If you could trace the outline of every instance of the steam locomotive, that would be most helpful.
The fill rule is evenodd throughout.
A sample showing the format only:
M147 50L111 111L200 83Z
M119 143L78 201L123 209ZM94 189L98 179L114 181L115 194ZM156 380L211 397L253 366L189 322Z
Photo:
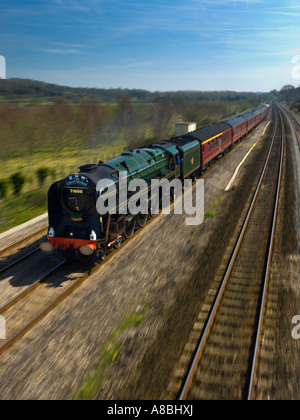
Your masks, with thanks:
M100 262L110 249L119 247L122 241L131 237L136 229L145 225L151 214L151 202L149 194L152 180L169 180L178 179L182 181L199 176L218 159L231 150L231 148L257 126L269 113L271 106L267 104L257 109L222 122L204 127L180 137L176 137L138 149L122 153L120 156L105 163L101 161L97 164L88 164L79 168L79 172L55 183L50 188L48 194L48 209L49 219L48 242L42 244L41 249L45 252L55 252L57 256L69 259L87 257ZM145 196L149 199L149 214L142 213L134 215L123 209L127 207L130 194L125 199L120 192L121 179L126 183L136 179L142 179L146 181L147 188L139 191L140 197ZM108 194L112 187L116 195L115 207L103 215L98 211L97 202L101 197Z

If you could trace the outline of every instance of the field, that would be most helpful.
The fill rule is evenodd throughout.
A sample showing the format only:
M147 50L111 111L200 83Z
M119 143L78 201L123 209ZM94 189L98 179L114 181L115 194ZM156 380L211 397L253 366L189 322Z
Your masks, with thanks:
M114 98L117 92L121 97L117 102L103 103L100 99L84 97L70 97L59 96L51 99L47 97L31 98L26 95L1 95L0 107L0 233L41 214L47 210L47 191L51 183L79 170L79 166L88 163L98 163L99 160L106 161L129 149L140 147L158 140L170 138L174 134L175 122L194 121L200 126L220 121L225 118L244 111L262 102L262 98L254 95L232 97L223 93L224 98L213 93L211 100L195 99L196 93L158 95L139 102L135 91L135 97L130 96L130 91L120 92L114 90Z

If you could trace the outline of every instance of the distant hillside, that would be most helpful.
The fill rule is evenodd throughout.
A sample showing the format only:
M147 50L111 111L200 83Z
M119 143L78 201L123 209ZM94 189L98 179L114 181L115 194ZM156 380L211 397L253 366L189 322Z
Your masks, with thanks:
M8 79L6 80L0 80L0 95L6 99L35 99L52 100L58 97L64 97L68 100L76 102L86 98L92 98L106 102L119 102L121 98L129 94L130 98L131 97L146 103L151 95L149 92L138 90L129 91L120 89L106 89L78 88L74 88L25 79Z
M283 100L285 100L291 107L294 111L300 114L300 87L296 88L294 86L290 85L286 85L281 89L280 94Z
M24 101L28 100L45 101L52 101L58 97L63 97L69 101L79 103L86 99L92 99L106 103L119 103L122 98L129 96L133 102L142 103L151 103L155 100L184 101L195 101L199 102L210 101L226 101L231 102L245 100L256 104L259 96L260 101L269 100L270 94L242 92L242 93L228 91L216 92L183 91L173 92L150 92L145 90L135 89L131 90L118 88L118 89L77 88L74 88L25 79L12 79L0 80L0 100L5 101Z

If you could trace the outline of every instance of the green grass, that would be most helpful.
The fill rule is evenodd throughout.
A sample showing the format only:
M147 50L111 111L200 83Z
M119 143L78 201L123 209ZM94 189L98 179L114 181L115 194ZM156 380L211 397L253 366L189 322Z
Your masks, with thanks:
M38 168L42 166L55 170L57 174L67 174L78 169L78 167L86 163L98 163L99 160L106 161L117 156L127 149L127 145L125 141L116 141L105 144L100 144L95 147L91 147L80 150L71 145L67 146L60 150L48 150L37 151L31 155L24 156L24 153L14 153L4 160L0 160L0 179L7 178L14 173L20 171L24 172L28 177L35 177L35 173Z
M216 199L216 201L212 203L212 207L214 208L217 208L219 206L223 203L224 199L223 197L218 197L220 198Z
M141 104L131 103L123 99L117 104L108 104L91 101L72 103L63 98L56 98L53 103L46 98L27 97L0 103L0 127L1 139L0 180L8 181L12 174L20 172L28 179L21 196L17 199L13 196L10 184L7 199L0 201L0 231L2 232L46 210L46 194L39 192L36 171L41 167L49 169L51 176L47 178L47 185L78 171L79 167L87 163L96 163L100 160L105 162L121 154L123 151L153 142L155 138L167 138L172 136L175 122L192 118L199 122L208 117L210 123L214 120L219 121L229 114L244 110L250 105L243 100L232 102L218 100L204 104L196 101L179 105L166 100L166 109L163 113L164 104L159 102ZM209 213L206 217L213 217Z
M21 155L15 154L8 159L0 161L0 179L8 180L9 191L6 199L0 200L0 233L6 231L46 212L47 208L47 191L52 183L69 175L78 171L79 166L89 163L98 163L99 160L106 161L121 154L127 147L126 143L117 141L109 144L102 144L95 148L89 148L79 151L72 146L68 146L58 153L43 151L34 153L31 157L25 158ZM13 194L12 184L9 181L10 176L20 170L26 177L26 183L20 195L16 197ZM45 186L41 189L38 183L38 179L36 172L41 166L55 172L46 179Z
M216 212L215 210L211 210L207 212L206 211L204 215L205 219L206 220L212 218L216 216Z
M211 209L209 211L205 212L204 216L205 220L207 220L216 216L218 207L224 202L224 197L220 197L214 201L211 205Z
M75 400L94 400L100 395L102 383L109 371L119 352L123 345L121 334L130 329L139 327L144 320L148 312L148 308L145 302L142 302L135 311L124 316L119 326L114 331L110 337L100 350L100 359L97 366L87 377L78 391L73 398Z
M46 192L44 191L35 190L30 192L24 193L17 197L12 197L3 201L0 205L0 233L4 232L12 228L28 221L46 212Z

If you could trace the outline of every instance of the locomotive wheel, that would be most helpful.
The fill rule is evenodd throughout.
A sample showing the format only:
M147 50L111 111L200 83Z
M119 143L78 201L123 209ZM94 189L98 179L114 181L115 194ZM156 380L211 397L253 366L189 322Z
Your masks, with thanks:
M141 227L142 227L146 224L148 217L148 215L147 214L143 215L144 214L138 214L136 217L136 221L138 226Z
M106 256L107 252L107 248L106 244L102 246L97 249L96 256L98 261L100 262L104 260Z
M117 239L114 244L114 248L117 249L121 246L122 242L122 238L121 237Z
M125 238L128 239L132 236L135 230L136 224L136 217L132 217L132 219L127 222L125 227L124 234Z

